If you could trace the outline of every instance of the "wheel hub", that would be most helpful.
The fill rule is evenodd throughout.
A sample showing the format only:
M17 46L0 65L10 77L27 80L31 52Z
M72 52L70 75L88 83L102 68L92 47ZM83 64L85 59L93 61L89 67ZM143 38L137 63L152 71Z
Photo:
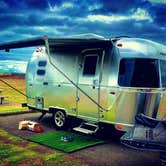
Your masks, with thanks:
M55 119L55 123L58 127L62 127L63 126L65 122L65 118L64 114L60 111L57 111L55 114L54 121Z

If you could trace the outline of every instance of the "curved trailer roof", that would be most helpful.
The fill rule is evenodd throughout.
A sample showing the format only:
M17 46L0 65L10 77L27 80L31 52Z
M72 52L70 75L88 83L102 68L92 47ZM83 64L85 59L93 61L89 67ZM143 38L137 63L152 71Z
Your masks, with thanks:
M134 57L153 58L166 59L166 46L150 40L139 38L122 38L116 41L116 46L118 46L121 56L126 57ZM135 53L137 54L133 54L133 50ZM127 52L126 53L126 54L123 53Z

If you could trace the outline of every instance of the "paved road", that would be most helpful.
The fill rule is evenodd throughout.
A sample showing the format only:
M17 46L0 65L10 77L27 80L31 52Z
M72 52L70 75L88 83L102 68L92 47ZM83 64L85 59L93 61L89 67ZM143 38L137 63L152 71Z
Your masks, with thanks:
M92 147L88 148L69 154L71 156L77 159L79 159L91 166L105 166L109 165L114 166L131 166L129 165L136 166L156 166L160 165L159 154L160 153L138 151L131 149L125 147L119 143L119 137L111 139L110 135L109 142L105 144ZM32 120L37 121L37 119L40 115L40 113L27 113L29 114L24 114L5 116L0 116L0 128L5 130L14 135L19 136L25 139L29 138L29 137L38 134L30 131L22 130L23 131L18 130L18 125L19 121L24 120ZM44 129L44 133L55 131L54 127L51 122L52 122L51 117L52 116L48 115L43 118L42 122L41 122ZM108 134L109 136L109 132L107 129Z

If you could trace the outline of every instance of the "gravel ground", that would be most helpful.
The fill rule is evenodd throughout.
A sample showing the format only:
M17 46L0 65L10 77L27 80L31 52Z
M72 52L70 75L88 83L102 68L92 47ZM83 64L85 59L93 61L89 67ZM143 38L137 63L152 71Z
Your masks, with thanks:
M159 153L139 151L131 149L125 147L119 143L119 137L111 136L113 137L110 136L109 131L107 131L109 136L108 143L88 148L69 154L69 156L71 156L82 161L88 165L93 166L124 166L131 166L129 165L136 166L145 166L143 165L149 166L147 165L154 166L159 166L160 164ZM38 134L27 130L21 130L23 131L18 130L18 125L19 121L24 120L32 120L37 121L37 119L40 115L40 113L28 113L26 114L11 115L5 116L0 116L0 128L5 130L11 134L22 137L22 138L26 139L30 137L31 136ZM53 128L51 117L50 115L46 115L42 120L41 123L43 127L44 131L44 133L55 131L54 126Z

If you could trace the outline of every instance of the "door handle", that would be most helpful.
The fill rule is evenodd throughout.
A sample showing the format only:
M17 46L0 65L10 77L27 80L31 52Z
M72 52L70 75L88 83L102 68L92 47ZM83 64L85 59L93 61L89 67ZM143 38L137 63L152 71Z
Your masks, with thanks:
M92 89L96 89L94 88L99 85L99 82L96 78L94 81L93 79L93 84Z
M80 99L77 95L76 100L77 103Z
M98 86L99 85L99 81L96 79L94 80L93 81L93 85Z

